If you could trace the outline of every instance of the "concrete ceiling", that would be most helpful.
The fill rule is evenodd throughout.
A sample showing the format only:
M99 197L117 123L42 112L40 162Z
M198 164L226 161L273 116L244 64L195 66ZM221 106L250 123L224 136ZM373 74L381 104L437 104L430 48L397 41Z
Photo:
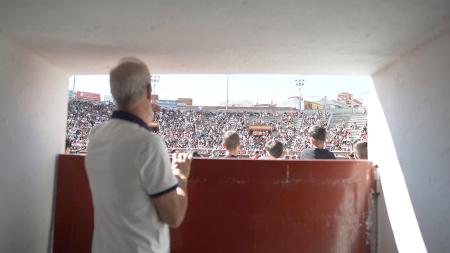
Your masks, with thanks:
M133 55L142 58L150 65L152 72L163 73L278 73L301 74L371 74L397 57L424 42L448 30L450 26L450 0L235 0L137 0L133 1L105 0L0 0L0 33L72 73L106 73L121 57Z

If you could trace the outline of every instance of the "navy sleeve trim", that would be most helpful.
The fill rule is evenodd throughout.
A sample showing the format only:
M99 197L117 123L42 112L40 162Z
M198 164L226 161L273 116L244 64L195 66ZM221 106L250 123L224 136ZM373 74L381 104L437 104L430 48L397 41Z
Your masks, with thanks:
M149 196L153 198L161 196L174 190L178 187L178 182L177 184L167 189L157 193L153 194L149 194Z

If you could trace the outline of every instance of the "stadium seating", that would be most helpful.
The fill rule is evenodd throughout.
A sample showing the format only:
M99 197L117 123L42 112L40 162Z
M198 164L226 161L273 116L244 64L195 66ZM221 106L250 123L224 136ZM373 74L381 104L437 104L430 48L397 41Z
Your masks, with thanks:
M351 117L359 117L358 125L367 123L367 119L364 114L362 117L351 114L342 115L326 113L322 110L309 111L298 114L298 111L281 112L265 111L256 112L246 111L240 111L235 108L232 113L218 110L210 111L191 110L182 112L178 110L163 110L155 115L158 132L163 138L170 150L196 150L202 152L206 150L216 150L208 155L225 152L221 144L224 131L231 130L237 131L241 138L241 150L244 157L253 151L262 150L265 143L270 139L274 138L282 142L289 156L297 156L308 144L307 130L310 126L315 125L328 126L327 148L345 156L351 149L354 142L367 138L367 128L364 135L360 134L363 128L353 129L347 124ZM108 120L114 108L114 104L110 102L102 102L71 99L69 103L67 126L67 137L72 143L72 153L85 153L90 130L96 125ZM257 131L251 131L250 127L255 125L266 126L271 130Z

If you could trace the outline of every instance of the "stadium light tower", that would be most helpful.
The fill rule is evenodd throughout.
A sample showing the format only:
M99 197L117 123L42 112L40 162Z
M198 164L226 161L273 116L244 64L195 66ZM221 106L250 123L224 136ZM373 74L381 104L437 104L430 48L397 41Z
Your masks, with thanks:
M226 89L226 112L228 111L229 95L229 74L227 74Z
M159 75L152 75L151 78L151 82L153 85L153 90L152 94L155 94L156 96L156 86L159 81L160 77Z
M302 89L304 85L305 81L304 79L296 79L295 82L296 85L299 89L299 111L303 110L302 109L302 105L303 99Z

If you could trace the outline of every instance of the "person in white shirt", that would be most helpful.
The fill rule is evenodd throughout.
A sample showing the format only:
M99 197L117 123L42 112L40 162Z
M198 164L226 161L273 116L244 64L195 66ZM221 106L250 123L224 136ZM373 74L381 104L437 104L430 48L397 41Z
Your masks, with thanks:
M124 60L110 72L110 80L111 92L117 106L118 110L113 113L111 119L91 131L85 163L94 204L94 232L92 246L92 253L106 252L151 253L170 252L169 227L178 227L182 223L188 206L187 187L187 182L190 172L191 156L186 154L175 154L170 162L166 146L159 136L151 132L148 124L153 118L151 99L151 92L150 73L146 65L138 59L130 58Z

